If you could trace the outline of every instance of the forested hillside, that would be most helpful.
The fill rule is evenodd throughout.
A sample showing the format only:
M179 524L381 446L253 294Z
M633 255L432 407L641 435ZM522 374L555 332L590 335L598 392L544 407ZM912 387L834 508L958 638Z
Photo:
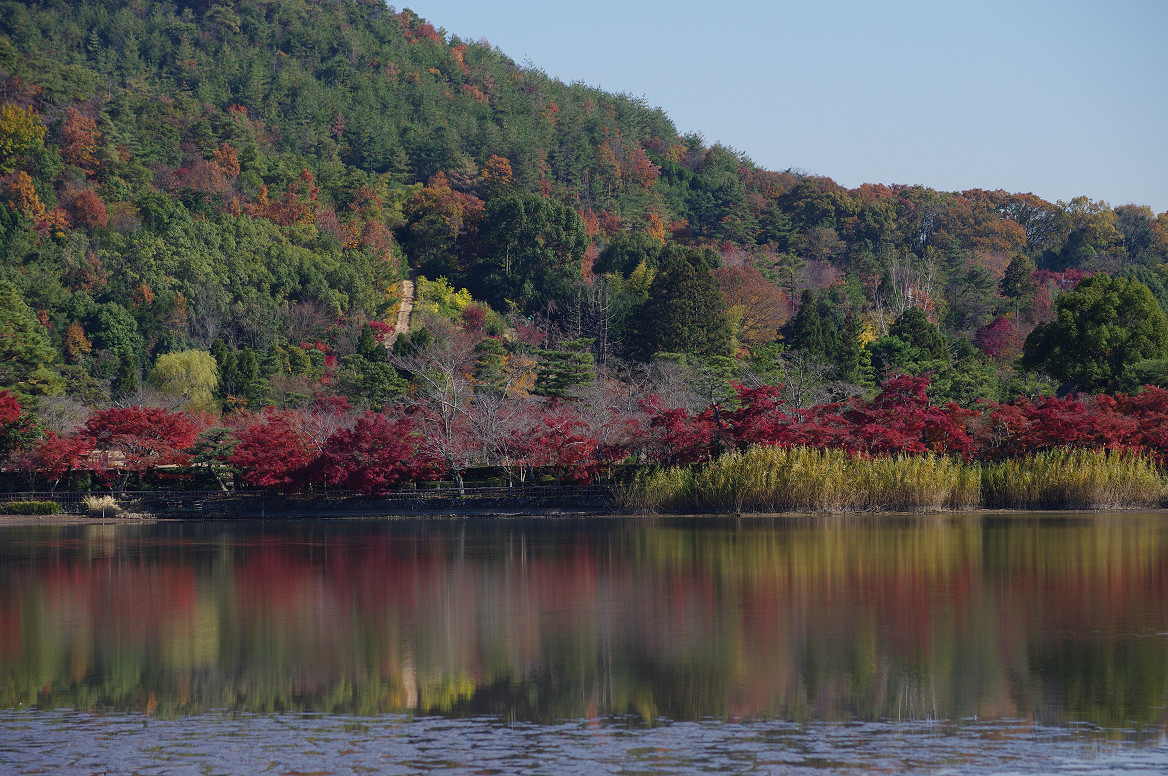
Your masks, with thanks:
M369 0L315 0L7 2L0 2L0 385L15 408L0 453L25 454L46 438L67 438L102 412L151 405L237 430L216 436L227 451L263 412L333 417L299 465L309 466L334 430L354 428L353 410L386 411L434 440L434 422L447 437L429 452L456 474L467 465L534 459L457 437L457 424L548 412L550 429L620 411L700 413L710 406L736 407L745 388L779 384L786 404L798 408L872 395L896 374L928 375L930 399L966 407L1069 389L1134 392L1143 384L1168 384L1167 213L1080 198L1059 203L1001 191L938 192L921 186L865 185L850 191L822 177L758 169L744 153L679 134L668 117L645 100L562 82L515 63L486 41L463 41L410 12ZM408 333L393 331L405 278L416 279L418 296ZM645 460L644 445L594 438L590 448Z

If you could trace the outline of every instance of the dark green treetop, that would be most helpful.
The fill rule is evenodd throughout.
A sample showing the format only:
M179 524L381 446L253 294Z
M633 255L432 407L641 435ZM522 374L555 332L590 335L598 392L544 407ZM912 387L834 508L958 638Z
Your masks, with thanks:
M588 242L583 222L575 210L558 201L535 194L519 193L490 200L487 206L480 237L485 257L474 269L481 292L497 309L505 309L508 299L525 312L543 309L550 303L564 303L581 276L583 258Z
M923 311L918 308L909 308L897 318L889 328L889 334L876 340L870 347L876 379L882 381L898 373L918 375L928 372L934 372L951 364L950 353L943 337L935 324L931 323Z
M825 354L826 346L822 321L814 292L805 289L801 294L799 306L796 313L785 326L783 332L785 341L788 347L795 350L803 350L809 353L821 356Z
M506 347L500 339L490 337L486 337L476 345L474 352L475 357L473 376L476 391L500 396L507 391L506 356Z
M1168 355L1168 319L1147 286L1137 281L1101 273L1085 279L1074 289L1061 294L1056 301L1057 320L1037 327L1025 340L1021 362L1025 368L1042 369L1059 380L1076 382L1080 389L1094 392L1115 390L1120 384L1125 368L1141 361L1161 359Z
M629 351L636 358L647 360L660 351L683 353L705 357L730 354L731 338L720 290L709 267L694 251L673 245L666 248L661 254L658 272L650 288L649 298L635 314L632 328L635 334L629 344Z
M63 390L63 379L54 366L58 354L50 343L45 329L11 283L0 282L0 389L12 390L25 404L33 397L57 394Z
M566 398L572 388L588 385L595 379L594 358L590 350L595 340L591 338L581 338L563 343L559 349L540 351L535 384L532 392L536 395L562 398Z
M1024 254L1018 253L1012 257L999 284L999 289L1004 296L1017 301L1028 301L1033 295L1036 288L1033 278L1033 274L1036 268L1034 261Z

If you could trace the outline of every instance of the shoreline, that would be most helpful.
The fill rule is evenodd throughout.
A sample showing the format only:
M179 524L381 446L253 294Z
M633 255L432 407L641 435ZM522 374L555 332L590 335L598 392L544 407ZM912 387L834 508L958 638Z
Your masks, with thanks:
M1168 516L1168 507L1138 507L1137 508L1015 509L976 508L927 511L907 511L885 510L845 512L810 512L806 511L721 513L644 513L622 512L610 509L522 509L514 510L480 509L385 512L342 511L327 513L240 514L235 516L204 516L156 514L143 514L130 517L106 517L68 514L46 515L0 514L0 527L139 525L166 522L209 522L264 521L289 522L308 520L459 520L463 519L502 520L530 518L565 519L603 518L672 519L747 520L785 518L864 518L905 517L928 518L1004 516L1080 517L1089 516L1155 515Z
M292 521L305 520L347 520L444 519L459 519L470 518L497 519L543 517L549 518L622 517L632 516L609 509L547 509L508 510L488 509L466 509L455 512L449 510L407 511L398 512L345 510L324 513L278 512L264 514L247 512L229 516L156 513L121 517L104 517L72 514L32 515L0 514L0 527L16 527L70 525L128 525L170 522Z

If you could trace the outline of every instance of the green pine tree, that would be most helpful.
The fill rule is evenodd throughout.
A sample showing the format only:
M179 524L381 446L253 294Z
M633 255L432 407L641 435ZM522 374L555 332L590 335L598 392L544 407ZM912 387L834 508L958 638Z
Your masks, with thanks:
M838 333L837 340L833 349L835 363L838 370L839 380L853 384L861 384L861 363L865 349L862 347L860 339L861 329L854 315L849 313L846 319L845 325ZM868 368L871 368L870 354L868 360Z
M268 380L261 374L261 364L254 351L249 348L242 348L236 357L235 376L235 388L245 400L248 407L257 408L264 406L268 400L270 392Z
M823 324L814 292L806 290L802 292L797 312L784 328L784 339L791 350L802 350L812 355L823 356L827 350L823 329Z
M495 338L489 337L484 339L475 347L475 360L473 374L476 392L482 392L498 395L505 394L507 386L507 377L505 367L506 348L502 341Z
M1012 299L1027 298L1035 292L1035 284L1032 276L1036 268L1035 263L1026 255L1019 253L1012 257L999 284L1000 289L1002 294Z
M631 355L641 360L648 360L657 352L674 352L705 357L730 355L731 335L725 312L724 298L709 267L693 250L669 245L661 254L659 268L651 286L648 300L635 313L632 325L633 334L628 345Z
M535 384L532 393L536 395L563 398L568 396L572 388L588 385L595 380L594 357L590 350L594 342L593 338L581 338L563 343L561 349L540 351Z
M356 353L368 361L381 363L386 361L386 352L385 348L377 339L373 331L372 327L366 324L362 328L356 347Z
M999 284L999 288L1002 294L1013 301L1016 315L1023 309L1028 308L1036 290L1036 285L1033 279L1033 274L1036 269L1035 263L1026 255L1019 253L1012 257Z
M111 396L116 400L123 399L137 392L141 385L140 373L137 360L133 353L121 353L118 370L113 379L111 386Z
M0 389L7 389L16 394L23 404L28 404L36 397L61 393L64 388L64 380L57 369L58 354L50 343L46 330L11 283L0 282Z
M907 310L898 317L890 327L889 335L899 339L910 347L913 360L918 361L938 360L947 363L951 360L949 351L944 339L936 325L930 322L922 309L913 307Z

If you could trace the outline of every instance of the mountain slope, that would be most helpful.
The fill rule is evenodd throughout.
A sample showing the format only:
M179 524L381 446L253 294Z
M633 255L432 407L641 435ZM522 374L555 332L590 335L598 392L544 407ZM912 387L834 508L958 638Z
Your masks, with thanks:
M593 336L597 353L651 354L654 346L635 342L637 309L666 285L652 285L659 259L677 247L712 270L738 353L772 344L800 297L823 308L813 356L851 375L858 352L913 307L944 330L958 359L972 355L971 341L1006 365L1032 326L1050 317L1052 297L1089 270L1139 278L1167 305L1162 267L1168 259L1168 217L1134 205L1115 208L1083 198L1062 204L1000 191L939 192L922 187L865 185L850 191L828 179L758 169L743 154L678 133L668 117L639 99L551 79L484 43L451 39L424 19L373 0L254 0L164 3L114 0L6 2L0 4L0 274L39 315L79 396L98 403L129 389L159 353L210 346L217 339L258 361L257 372L233 378L241 396L264 374L293 374L302 358L352 355L364 324L393 327L402 282L410 273L447 278L505 314L540 319L546 332ZM924 364L877 347L877 364L902 369ZM311 363L299 375L324 375L322 364ZM787 325L788 343L802 336Z

